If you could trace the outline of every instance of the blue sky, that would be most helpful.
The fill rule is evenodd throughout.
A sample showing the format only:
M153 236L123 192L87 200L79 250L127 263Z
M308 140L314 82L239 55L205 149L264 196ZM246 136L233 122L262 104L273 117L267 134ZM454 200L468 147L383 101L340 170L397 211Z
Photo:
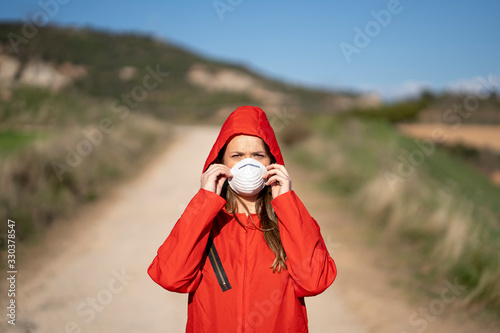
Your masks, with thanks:
M56 24L86 26L114 31L138 31L155 35L211 57L243 64L264 74L291 82L315 86L376 92L388 99L411 95L424 86L437 90L473 86L480 76L486 78L491 75L496 79L500 74L500 0L454 1L406 0L365 1L347 0L327 1L285 0L195 0L173 1L140 0L85 0L15 0L0 3L0 20L24 19L33 20L33 15L42 10L42 3L49 4L50 22ZM57 1L65 4L58 4L57 13L53 4Z

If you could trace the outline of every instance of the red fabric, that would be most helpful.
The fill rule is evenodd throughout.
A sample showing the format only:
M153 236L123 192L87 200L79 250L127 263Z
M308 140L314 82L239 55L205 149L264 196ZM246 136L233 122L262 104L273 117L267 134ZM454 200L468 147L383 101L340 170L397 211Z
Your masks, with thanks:
M284 161L273 130L269 122L265 113L260 108L251 106L243 106L236 109L228 118L223 125L216 141L207 159L203 169L203 173L216 158L219 152L232 137L239 134L251 135L260 137L270 148L271 153L275 158L278 164L284 165Z
M293 190L277 197L271 202L279 221L281 239L286 252L288 270L273 274L271 266L275 256L266 244L261 231L256 229L245 214L238 214L238 219L248 226L242 226L224 209L225 199L212 192L200 189L191 201L158 252L148 270L150 277L163 288L174 292L189 293L187 332L308 332L304 296L317 295L326 289L336 277L336 267L328 252L321 235L319 227ZM267 143L278 162L282 164L283 160L273 132L262 110L255 107L241 107L232 113L224 125L205 165L205 171L229 138L237 134L257 135ZM223 293L205 251L209 235L213 240L232 289ZM258 215L252 215L254 222L260 227Z

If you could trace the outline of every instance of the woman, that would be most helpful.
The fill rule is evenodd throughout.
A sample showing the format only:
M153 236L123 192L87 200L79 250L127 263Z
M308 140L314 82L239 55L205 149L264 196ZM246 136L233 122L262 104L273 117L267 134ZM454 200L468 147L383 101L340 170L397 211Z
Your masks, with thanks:
M336 267L327 250L317 225L291 187L291 179L287 171L273 131L264 112L258 107L244 106L235 110L227 119L206 161L201 178L201 188L191 201L158 252L148 270L150 277L166 290L182 293L189 293L187 332L308 332L306 308L303 297L317 295L325 290L336 278Z

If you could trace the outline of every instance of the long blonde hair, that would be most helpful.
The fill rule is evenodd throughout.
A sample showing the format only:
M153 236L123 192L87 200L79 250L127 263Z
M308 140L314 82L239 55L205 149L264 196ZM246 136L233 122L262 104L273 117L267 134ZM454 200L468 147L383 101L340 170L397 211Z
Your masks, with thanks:
M261 223L262 229L255 224L248 208L241 198L231 188L226 180L220 196L226 199L226 210L231 213L237 222L243 226L245 225L240 221L236 215L238 211L238 202L242 205L246 211L256 229L260 230L263 234L264 239L268 246L275 253L275 258L270 267L275 271L281 272L282 269L287 269L286 262L286 254L282 244L279 229L279 224L277 216L271 204L272 196L271 187L267 186L260 192L256 202L256 213ZM275 159L266 143L262 141L264 145L266 152L271 159L271 163L276 163ZM225 145L218 154L217 162L223 163L223 157L226 149Z

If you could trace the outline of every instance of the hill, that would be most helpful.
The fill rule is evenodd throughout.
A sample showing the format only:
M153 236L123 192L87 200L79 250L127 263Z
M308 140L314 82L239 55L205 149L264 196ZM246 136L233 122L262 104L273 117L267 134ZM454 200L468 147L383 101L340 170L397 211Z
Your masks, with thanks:
M84 29L63 28L53 26L40 28L36 36L24 44L17 41L23 36L23 26L17 23L2 23L0 27L0 68L7 74L2 74L4 101L9 95L5 87L15 87L21 84L42 85L56 91L74 91L98 98L117 98L123 103L131 105L135 109L167 119L189 117L199 119L215 114L220 108L245 104L259 104L269 109L281 107L285 104L296 109L317 112L324 109L335 110L380 104L377 97L315 90L285 84L277 80L265 77L240 65L225 63L198 55L180 47L150 36L129 33L120 34ZM160 76L161 82L148 82L147 76L153 76L152 71Z

